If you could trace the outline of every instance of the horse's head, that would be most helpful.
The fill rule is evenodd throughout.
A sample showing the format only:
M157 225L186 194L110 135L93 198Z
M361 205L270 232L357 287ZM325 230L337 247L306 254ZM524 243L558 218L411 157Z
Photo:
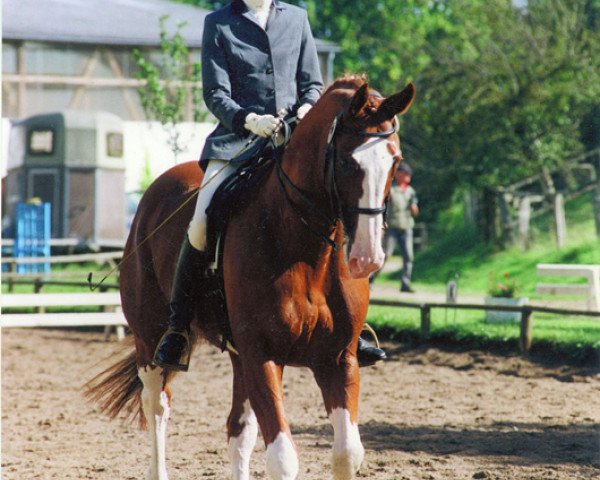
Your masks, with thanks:
M410 106L416 93L415 86L411 83L401 91L386 99L363 83L356 91L345 109L336 119L330 131L325 170L329 170L331 191L350 241L348 260L349 271L353 278L363 278L382 267L385 259L382 245L384 204L391 186L392 176L402 159L396 116L405 113Z
M384 205L391 186L392 176L402 158L396 116L407 112L415 95L415 86L411 83L400 92L386 98L370 88L364 78L352 76L337 80L324 93L319 101L298 126L283 157L288 160L285 171L278 163L278 176L288 200L307 227L310 222L306 217L316 219L308 230L336 248L340 245L331 239L331 231L326 234L319 233L319 224L336 227L341 220L349 242L348 267L353 278L363 278L382 267L384 260L382 242Z

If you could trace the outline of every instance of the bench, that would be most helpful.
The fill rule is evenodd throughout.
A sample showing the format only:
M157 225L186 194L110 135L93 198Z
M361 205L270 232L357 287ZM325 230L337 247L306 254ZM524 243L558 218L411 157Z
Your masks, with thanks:
M537 264L537 273L539 276L570 277L582 277L587 280L586 284L538 284L536 287L536 292L541 294L562 295L585 295L587 299L587 306L589 310L600 311L600 265L552 264Z
M120 295L116 292L109 293L59 293L37 294L6 294L1 296L0 303L2 308L15 308L34 307L40 310L36 313L13 313L3 311L0 326L4 328L66 327L97 326L104 326L106 340L110 335L111 328L115 326L118 339L122 340L125 336L124 328L127 324L123 313L120 307ZM91 306L102 306L102 312L85 312L43 313L46 307L61 307Z

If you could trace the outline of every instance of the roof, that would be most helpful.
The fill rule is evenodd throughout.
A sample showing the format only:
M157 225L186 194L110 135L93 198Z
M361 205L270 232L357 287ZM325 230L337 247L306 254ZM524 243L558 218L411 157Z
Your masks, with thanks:
M201 45L202 26L208 11L192 6L161 0L3 0L3 23L2 34L3 40L22 40L51 42L134 46L151 45L158 45L160 32L159 20L162 15L171 15L167 24L172 30L179 21L186 21L187 25L181 31L189 46L197 47Z
M201 44L204 19L209 11L189 5L162 0L3 0L2 24L2 40L15 40L81 44L132 46L159 46L160 25L159 20L162 15L170 15L167 25L169 31L174 32L178 23L188 22L180 31L189 46L199 48ZM339 47L330 42L316 39L318 51L339 51Z

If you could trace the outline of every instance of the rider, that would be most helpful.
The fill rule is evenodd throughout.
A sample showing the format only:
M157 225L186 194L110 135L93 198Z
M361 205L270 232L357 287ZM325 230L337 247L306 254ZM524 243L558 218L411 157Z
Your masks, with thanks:
M170 301L171 312L167 322L167 330L161 339L154 354L154 363L166 368L186 371L189 365L181 360L189 357L189 331L193 310L193 303L190 299L198 278L211 262L206 253L207 208L220 183L237 169L230 161L246 144L250 134L265 138L272 136L280 123L275 115L282 110L296 111L297 121L302 119L318 99L323 88L315 44L305 10L276 0L236 0L205 17L202 45L202 74L204 98L206 105L219 121L218 127L208 136L199 162L205 173L195 211L179 254ZM386 353L360 338L358 355L360 363L371 364L384 358Z

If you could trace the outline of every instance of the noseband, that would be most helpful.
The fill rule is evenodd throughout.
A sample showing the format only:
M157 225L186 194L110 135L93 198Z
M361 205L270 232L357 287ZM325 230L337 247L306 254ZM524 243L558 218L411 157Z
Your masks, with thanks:
M324 173L325 183L331 206L331 210L334 214L333 217L324 214L310 198L296 186L284 171L281 164L282 154L276 158L276 166L278 178L284 194L288 202L297 213L300 219L311 232L319 237L336 251L341 247L336 242L314 229L306 219L300 206L292 200L286 187L290 188L301 200L308 209L319 216L324 223L330 228L335 226L338 220L346 224L346 216L352 214L359 214L372 216L384 214L386 210L386 205L380 207L364 208L343 205L336 182L335 171L336 150L335 143L336 133L341 132L360 137L377 138L386 138L397 132L397 121L393 121L392 129L382 132L370 132L362 130L356 130L343 125L342 118L346 112L342 111L333 121L328 134L324 166Z

